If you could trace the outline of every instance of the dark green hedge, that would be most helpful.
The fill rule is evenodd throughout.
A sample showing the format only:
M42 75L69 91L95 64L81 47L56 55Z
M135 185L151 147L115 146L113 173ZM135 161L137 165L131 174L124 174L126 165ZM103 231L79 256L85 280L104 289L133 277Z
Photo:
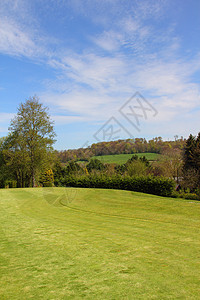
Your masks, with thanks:
M146 176L144 177L117 176L93 175L83 176L79 177L71 176L66 176L62 179L61 186L71 187L94 188L117 189L134 191L141 192L158 195L163 196L171 196L174 189L175 184L173 180L167 178L161 177ZM56 186L58 183L55 182Z

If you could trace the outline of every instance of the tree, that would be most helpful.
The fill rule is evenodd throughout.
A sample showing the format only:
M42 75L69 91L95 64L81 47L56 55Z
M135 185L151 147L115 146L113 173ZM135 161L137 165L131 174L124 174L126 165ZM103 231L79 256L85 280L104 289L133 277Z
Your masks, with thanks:
M47 169L49 163L51 159L51 155L53 148L55 134L52 122L48 113L48 108L43 106L39 101L38 97L34 96L25 101L25 103L20 103L17 114L11 121L9 129L10 135L10 146L7 147L7 157L9 153L13 153L14 158L18 153L18 157L26 157L26 163L24 167L22 167L23 171L27 168L29 172L31 180L31 186L36 187L36 178L42 170Z
M194 150L194 156L195 166L196 170L198 170L200 176L200 131L196 139L196 146Z
M5 137L1 138L0 139L0 188L1 188L5 187L5 181L9 179L13 179L11 178L12 176L11 172L8 171L8 168L7 168L5 159L3 151L4 151L4 147L6 139Z
M190 135L186 142L186 145L184 151L184 164L183 168L184 180L184 185L185 187L189 187L191 191L198 189L199 191L199 196L200 194L200 132L197 137Z
M177 183L178 184L182 175L183 160L182 159L182 152L181 150L177 148L171 149L169 148L162 152L163 155L160 160L158 165L159 165L162 174L167 177L173 178ZM156 162L154 165L156 166Z
M9 170L9 176L7 176L9 180L12 178L16 179L18 188L19 187L25 187L30 181L30 159L25 146L22 140L19 140L19 136L14 133L13 134L9 134L5 139L3 146L3 151L2 151L5 163L6 163L6 169Z
M82 170L81 166L77 163L73 161L70 161L66 167L65 170L65 172L67 175L76 173L80 171L82 171Z
M40 179L40 183L45 187L50 187L54 186L54 177L53 170L51 169L49 169L45 171L41 174Z
M93 159L91 159L89 163L86 165L88 166L86 166L89 173L93 171L91 170L103 171L105 168L104 164L99 160L95 158Z
M143 161L139 160L135 160L135 162L133 159L133 161L128 164L127 163L126 169L126 173L130 176L143 176L147 175L147 167L145 163Z
M195 138L191 133L188 139L187 138L186 144L184 150L184 170L186 171L190 169L195 167L194 153L196 146L196 140Z

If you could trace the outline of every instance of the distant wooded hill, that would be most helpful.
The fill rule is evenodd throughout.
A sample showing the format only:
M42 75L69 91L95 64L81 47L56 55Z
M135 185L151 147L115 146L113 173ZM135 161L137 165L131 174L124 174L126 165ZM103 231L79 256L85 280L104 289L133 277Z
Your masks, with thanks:
M96 156L122 154L147 153L145 152L152 153L157 153L161 154L173 149L183 149L187 140L182 138L178 139L177 137L174 141L163 141L161 137L156 137L148 141L144 138L140 138L121 140L105 142L100 142L92 145L87 148L82 148L70 150L57 151L57 154L61 162L65 163L66 162L72 160L76 161L81 160L88 161L91 157Z

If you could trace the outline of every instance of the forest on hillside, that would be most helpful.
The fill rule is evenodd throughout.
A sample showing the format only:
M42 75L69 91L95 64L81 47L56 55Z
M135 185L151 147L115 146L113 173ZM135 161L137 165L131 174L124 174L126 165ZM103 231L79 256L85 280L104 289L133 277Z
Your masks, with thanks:
M96 156L109 155L122 154L149 153L156 153L163 154L178 149L183 151L186 141L183 137L179 138L176 135L174 141L163 141L162 137L156 137L147 141L145 138L140 138L120 140L115 141L103 142L95 143L90 146L86 148L72 149L60 151L57 151L57 154L61 162L64 163L73 160L75 161L82 160L88 161L91 157Z

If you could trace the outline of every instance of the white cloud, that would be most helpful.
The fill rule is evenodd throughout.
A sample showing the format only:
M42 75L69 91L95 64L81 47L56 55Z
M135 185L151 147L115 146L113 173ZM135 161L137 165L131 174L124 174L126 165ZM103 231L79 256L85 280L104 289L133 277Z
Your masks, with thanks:
M14 117L14 114L10 113L0 113L0 133L4 135L7 134L8 130L8 125L13 117Z
M62 75L65 80L73 80L77 84L86 85L85 89L91 89L96 90L96 93L101 93L106 90L109 94L109 90L114 91L117 85L117 81L123 74L125 67L124 62L121 56L109 57L96 55L92 53L78 55L72 54L66 55L61 58L60 61L53 60L49 61L50 65L61 71Z
M14 117L14 114L12 113L0 113L0 123L8 122L9 121Z
M36 61L42 61L49 56L49 53L47 45L47 39L50 44L52 39L48 39L42 31L38 22L37 18L32 10L32 5L30 1L20 0L1 0L0 3L0 53L13 56L23 56Z
M156 118L152 119L153 123L169 120L175 120L180 114L184 114L198 106L200 102L199 84L193 83L191 77L196 69L195 61L188 62L172 60L168 62L164 62L161 60L153 60L146 64L122 55L116 55L113 57L101 57L93 54L87 55L72 56L64 57L62 65L63 74L63 78L70 78L74 81L74 86L66 92L68 85L64 83L59 93L48 93L44 98L50 103L56 103L56 105L67 112L78 114L89 121L97 119L104 121L119 109L124 102L138 90L144 95L151 104L155 106L159 113ZM87 85L80 87L79 83ZM77 121L82 120L77 117Z
M122 43L122 38L123 38L122 34L118 33L114 31L106 31L97 37L93 38L93 40L96 44L98 46L103 49L107 51L115 51L119 49Z
M42 95L41 99L44 103L48 103L48 105L52 105L57 107L57 111L63 114L65 114L67 123L71 120L73 123L75 119L77 122L81 121L102 121L109 117L111 112L115 105L113 102L113 98L106 95L99 95L94 92L82 90L78 91L73 91L69 93L64 93L60 94L58 93L54 94L54 93L50 94L46 93L47 94ZM60 120L64 121L65 117L61 115ZM69 114L74 114L70 117Z
M0 19L0 52L5 54L14 55L21 55L29 57L35 56L36 54L36 47L34 43L31 39L27 34L27 33L23 31L14 23L8 21L8 20L4 19Z

